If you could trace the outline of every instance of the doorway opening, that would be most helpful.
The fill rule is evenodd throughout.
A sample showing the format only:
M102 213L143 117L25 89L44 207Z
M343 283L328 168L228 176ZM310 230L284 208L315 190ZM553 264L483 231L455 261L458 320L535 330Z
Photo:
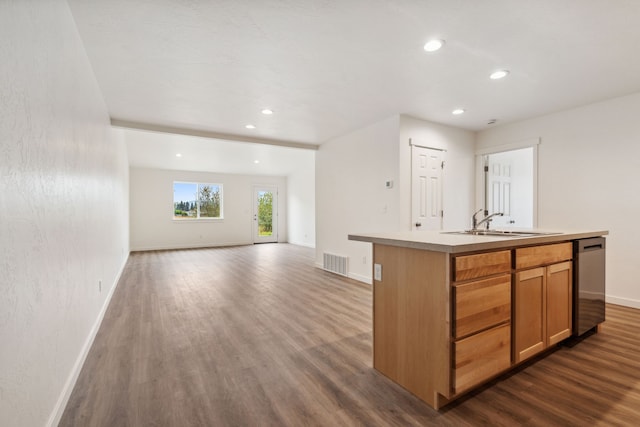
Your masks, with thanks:
M537 143L509 148L504 147L499 151L483 153L478 155L480 175L478 179L480 186L477 208L484 208L485 215L489 215L500 212L504 215L493 217L491 226L501 228L507 227L522 228L535 228L537 224Z

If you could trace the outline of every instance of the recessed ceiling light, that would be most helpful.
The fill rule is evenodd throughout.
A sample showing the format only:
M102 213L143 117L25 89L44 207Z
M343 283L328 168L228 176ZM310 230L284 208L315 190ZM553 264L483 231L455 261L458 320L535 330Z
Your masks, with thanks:
M255 125L251 124L247 124L245 127L245 128L250 129L255 129L256 127Z
M466 111L463 109L456 109L452 111L452 114L457 115L463 114Z
M270 109L264 109L260 112L265 115L269 115L273 114L273 111Z
M261 162L258 160L254 160L254 164L258 164Z
M434 52L440 49L444 44L444 40L431 40L424 45L424 50L428 52Z
M182 154L181 153L177 153L176 156L177 157L182 157Z
M510 71L506 70L497 70L490 75L490 79L496 80L501 79L508 75Z

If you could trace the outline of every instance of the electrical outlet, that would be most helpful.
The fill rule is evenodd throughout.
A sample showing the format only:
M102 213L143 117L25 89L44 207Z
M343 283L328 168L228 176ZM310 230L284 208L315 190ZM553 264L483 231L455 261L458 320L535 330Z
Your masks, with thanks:
M382 281L382 265L380 264L374 264L374 280L378 281Z

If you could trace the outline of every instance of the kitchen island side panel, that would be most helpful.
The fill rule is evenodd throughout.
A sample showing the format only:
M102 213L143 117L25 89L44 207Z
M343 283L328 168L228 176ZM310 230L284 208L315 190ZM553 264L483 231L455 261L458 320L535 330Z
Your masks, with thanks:
M434 407L439 407L438 394L450 397L450 281L449 255L445 253L393 246L374 244L374 263L380 265L382 270L382 280L374 280L373 326L374 368L404 387Z

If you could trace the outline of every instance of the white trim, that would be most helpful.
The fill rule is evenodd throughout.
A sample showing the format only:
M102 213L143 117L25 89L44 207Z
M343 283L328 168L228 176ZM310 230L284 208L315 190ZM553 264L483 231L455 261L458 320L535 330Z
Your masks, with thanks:
M47 427L54 427L58 425L60 421L76 383L83 366L102 322L113 295L121 277L130 255L127 256L122 264L120 270L113 283L110 291L105 300L97 318L93 325L77 359L66 381L56 404L46 424Z
M369 285L372 285L372 278L370 277L361 275L356 273L348 272L347 274L347 278L353 279L357 281L365 283ZM315 262L314 264L316 268L320 269L324 271L328 271L324 269L322 263Z
M172 250L189 249L210 248L221 247L242 246L251 245L254 243L251 241L243 241L241 242L237 242L209 243L197 243L180 245L164 246L152 246L132 247L130 252L140 252L160 250Z
M372 278L370 277L354 273L348 273L348 277L357 281L365 283L369 285L372 285Z
M316 247L314 244L302 242L291 241L287 241L286 243L298 246L300 246L315 249Z
M606 303L614 304L632 308L640 309L640 300L611 296L605 296L605 299Z
M161 133L192 136L203 138L249 143L255 143L278 146L311 150L318 150L320 145L274 139L256 137L247 135L231 134L194 129L177 127L138 122L110 117L110 122L112 127L147 131Z
M418 143L414 143L412 139L413 138L409 138L409 145L413 147L418 147L430 149L439 151L443 152L447 152L447 150L446 149L429 146Z
M541 140L540 136L535 138L531 138L508 144L483 148L476 150L475 154L480 155L493 154L507 151L511 151L524 148L535 147L541 144Z

